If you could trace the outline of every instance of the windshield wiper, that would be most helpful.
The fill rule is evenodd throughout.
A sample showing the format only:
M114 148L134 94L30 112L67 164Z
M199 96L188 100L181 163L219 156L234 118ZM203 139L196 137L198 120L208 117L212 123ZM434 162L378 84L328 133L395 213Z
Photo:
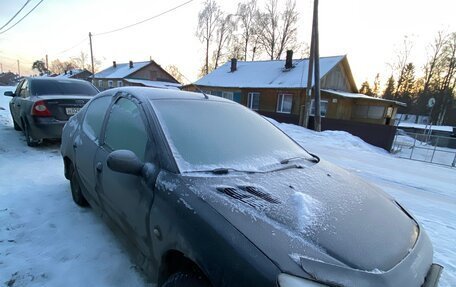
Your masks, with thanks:
M281 160L280 163L283 164L287 164L291 161L299 159L303 159L308 160L312 162L318 163L320 160L321 159L317 156L313 154L309 153L312 157L312 159L309 159L311 158L301 156L293 157Z
M258 171L238 170L240 169L230 168L225 168L221 167L223 168L219 168L204 170L193 170L183 172L185 173L192 173L205 172L209 172L218 175L228 174L230 171L248 173L254 173Z

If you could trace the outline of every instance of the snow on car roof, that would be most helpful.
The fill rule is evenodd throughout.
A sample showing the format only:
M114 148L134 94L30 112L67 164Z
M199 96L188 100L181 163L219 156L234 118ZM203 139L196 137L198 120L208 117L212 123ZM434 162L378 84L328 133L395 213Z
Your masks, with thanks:
M127 82L132 83L138 83L148 87L162 88L171 89L175 89L179 90L179 89L182 85L180 84L168 82L160 81L156 81L137 79L131 79L127 78L129 79L123 79Z
M130 68L129 63L122 63L116 64L116 68L112 66L102 71L95 74L94 78L124 78L133 73L146 66L152 62L149 61L146 61L142 62L133 62L133 66L134 67Z
M307 78L309 59L295 59L293 63L294 68L290 69L285 69L285 60L257 61L237 61L237 68L235 72L230 72L231 62L226 63L207 75L195 82L196 85L207 86L242 88L301 88L307 86ZM330 57L320 57L320 77L322 77L340 62L346 56L334 56Z

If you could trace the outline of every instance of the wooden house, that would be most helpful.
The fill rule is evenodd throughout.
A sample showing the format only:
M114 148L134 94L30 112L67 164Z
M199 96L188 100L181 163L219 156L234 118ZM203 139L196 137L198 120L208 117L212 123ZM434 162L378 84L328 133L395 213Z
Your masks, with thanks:
M171 88L178 89L182 86L175 78L158 65L155 61L151 60L152 61L137 62L121 63L119 64L114 61L112 66L101 71L95 74L93 78L93 84L101 91L115 87L130 86L140 86L162 88Z
M289 51L286 60L258 61L238 61L234 58L194 83L201 90L210 94L230 99L248 107L265 116L284 122L299 124L305 111L305 103L308 68L309 63L308 59L292 59L292 52ZM363 138L367 141L386 148L392 143L375 143L358 130L362 130L369 133L372 127L367 126L360 128L360 125L380 125L393 127L395 117L398 107L405 104L394 101L359 94L346 56L335 56L331 57L321 57L320 62L321 112L323 129L346 130ZM313 99L309 105L310 115L314 114L315 107ZM189 90L197 90L193 85L188 85L183 88Z

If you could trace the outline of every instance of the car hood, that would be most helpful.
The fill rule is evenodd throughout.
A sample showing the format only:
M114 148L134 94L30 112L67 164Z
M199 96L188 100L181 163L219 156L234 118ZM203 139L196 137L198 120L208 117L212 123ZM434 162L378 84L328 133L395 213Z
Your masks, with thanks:
M293 272L295 266L314 268L316 263L339 267L349 270L359 270L372 274L381 274L396 267L414 248L420 233L419 227L412 217L391 198L378 189L368 184L349 172L324 161L301 168L294 168L262 174L237 175L220 177L192 177L190 187L214 208L261 250L284 271Z

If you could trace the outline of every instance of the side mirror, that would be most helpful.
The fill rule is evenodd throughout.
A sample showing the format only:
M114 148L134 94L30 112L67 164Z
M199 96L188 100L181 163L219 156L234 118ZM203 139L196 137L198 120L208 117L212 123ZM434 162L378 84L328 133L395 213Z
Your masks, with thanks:
M15 96L14 92L10 91L5 91L4 94L4 96L13 97Z
M107 166L112 170L117 172L135 175L140 175L145 164L130 150L117 150L110 153L107 158Z

